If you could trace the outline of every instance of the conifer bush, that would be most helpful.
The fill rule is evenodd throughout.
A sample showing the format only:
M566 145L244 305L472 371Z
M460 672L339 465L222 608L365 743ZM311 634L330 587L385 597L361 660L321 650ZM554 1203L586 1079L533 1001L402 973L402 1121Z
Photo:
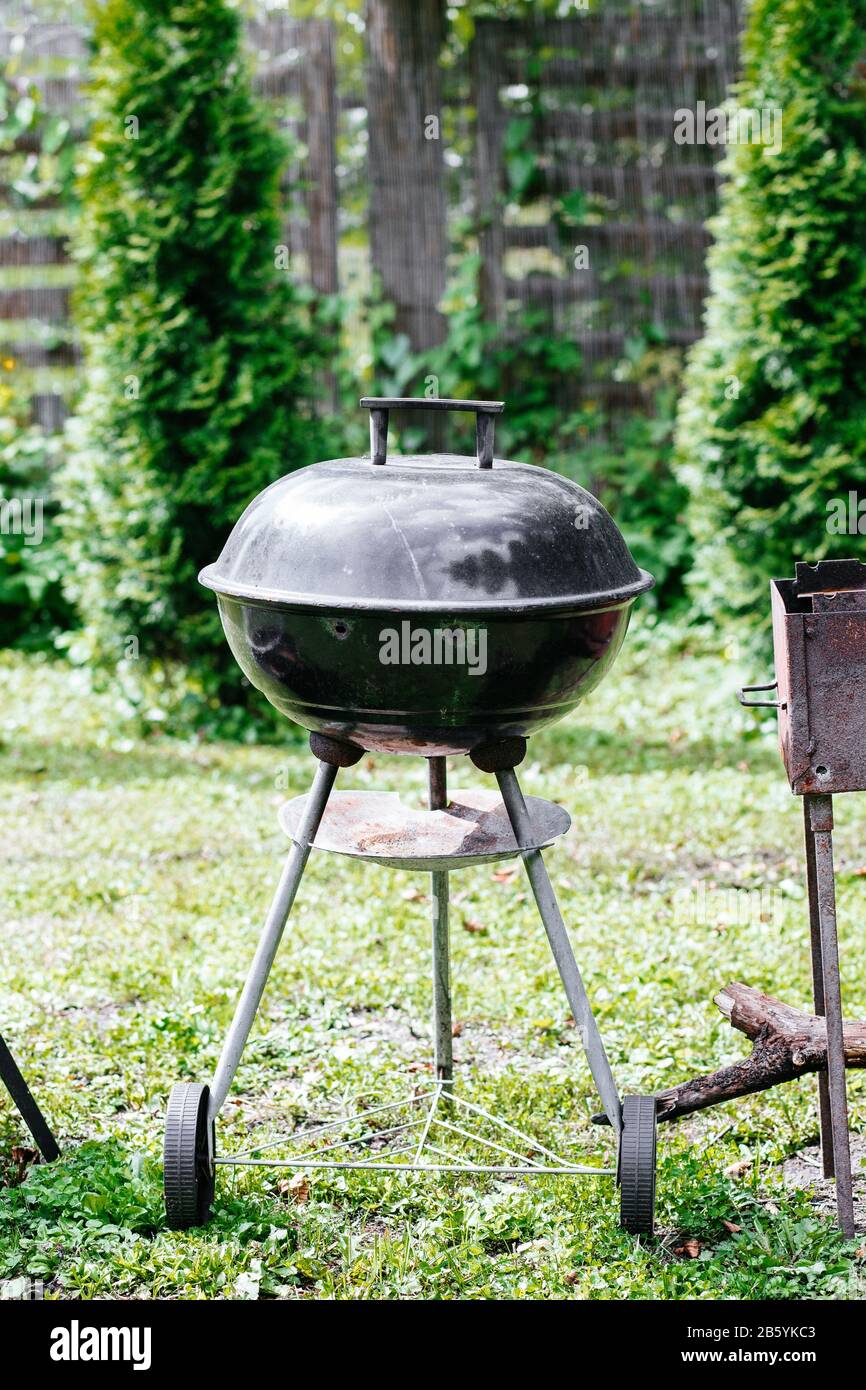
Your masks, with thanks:
M710 286L703 339L692 351L679 412L677 444L680 476L689 486L691 523L696 541L695 591L705 607L766 616L768 578L791 573L794 560L836 555L864 555L863 535L834 526L834 502L856 489L866 503L866 85L866 7L863 0L826 0L821 5L794 0L751 0L743 43L743 75L735 95L738 107L782 111L781 149L774 153L760 143L731 144L709 260Z
M78 182L83 206L76 247L82 274L77 306L86 349L86 390L70 432L70 454L62 484L65 533L72 573L67 587L85 626L72 651L118 679L131 704L158 717L216 720L230 706L263 707L244 684L221 634L214 598L197 584L197 571L216 557L232 524L255 494L284 473L328 454L331 441L316 406L317 381L334 348L320 312L282 270L279 178L288 150L265 107L253 96L243 52L239 11L227 0L102 0L91 7L95 47L90 95L94 119Z

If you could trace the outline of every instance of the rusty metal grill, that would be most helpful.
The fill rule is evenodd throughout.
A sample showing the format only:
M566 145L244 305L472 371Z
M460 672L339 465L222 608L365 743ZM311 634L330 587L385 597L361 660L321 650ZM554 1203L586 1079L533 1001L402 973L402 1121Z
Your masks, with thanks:
M775 680L770 684L747 687L739 694L744 706L777 708L780 750L793 793L804 797L804 827L815 1013L827 1021L827 1068L818 1074L823 1173L836 1177L839 1220L845 1235L854 1234L854 1217L832 838L834 793L866 790L866 565L857 559L795 564L795 578L771 581ZM774 699L748 700L746 695L774 693Z
M794 580L774 580L771 590L780 747L794 794L849 792L866 789L866 565L857 560L829 560L813 565L798 563Z

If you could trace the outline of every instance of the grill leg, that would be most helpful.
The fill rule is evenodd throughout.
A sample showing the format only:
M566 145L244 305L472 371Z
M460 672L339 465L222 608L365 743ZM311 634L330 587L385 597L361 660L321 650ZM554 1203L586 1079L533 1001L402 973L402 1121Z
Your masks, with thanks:
M451 1085L453 1077L452 1052L452 1014L450 972L449 931L449 875L447 871L436 871L431 874L433 911L432 934L434 1009L434 1066L436 1078Z
M234 1077L265 988L266 983L317 831L336 777L337 766L320 761L311 790L308 795L305 810L283 870L257 946L256 952L223 1047L210 1090L209 1121L213 1121L223 1104Z
M43 1157L47 1163L59 1158L60 1151L56 1141L4 1039L0 1036L0 1076Z
M834 873L832 843L833 816L831 795L806 795L808 817L813 841L814 869L824 1002L827 1028L827 1076L839 1226L846 1236L854 1235L854 1219L840 978L836 918Z
M606 1114L618 1138L622 1130L621 1104L610 1065L569 940L564 922L540 850L522 848L532 842L531 825L522 793L513 768L495 773L517 843L521 848L521 853L533 893L569 1003L583 1043L589 1066Z
M825 999L815 849L815 840L811 822L812 796L806 795L803 803L810 932L810 940L814 1006L816 1015L822 1018L825 1014ZM830 1101L827 1071L820 1071L818 1076L820 1136L824 1177L835 1176Z
M433 1022L434 1040L434 1069L437 1080L451 1084L453 1079L452 1043L452 1012L450 970L449 913L449 874L445 869L431 872L432 905ZM446 761L443 756L428 759L428 803L431 810L447 807Z

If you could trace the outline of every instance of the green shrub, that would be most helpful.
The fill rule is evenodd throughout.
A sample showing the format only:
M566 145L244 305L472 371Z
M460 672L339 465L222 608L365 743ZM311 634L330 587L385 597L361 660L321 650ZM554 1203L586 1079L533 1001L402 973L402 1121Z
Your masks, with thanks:
M57 540L56 503L53 497L53 477L59 464L61 439L30 423L30 404L14 386L0 381L0 645L33 648L50 646L54 636L67 625L71 615L61 595L61 580L66 564Z
M61 440L32 422L33 369L7 351L2 354L0 382L0 647L48 648L72 617L60 590L65 562L59 546L53 481L62 453ZM40 229L61 235L67 230L72 203L74 145L67 118L44 107L37 85L16 73L17 56L12 55L0 86L0 149L10 206L6 213L6 231L25 236L33 234L34 216L40 220ZM3 286L11 289L28 283L28 270L8 265L3 269ZM41 325L38 342L47 348L61 344L64 334L59 325ZM44 212L33 211L42 201L56 203L46 229Z
M644 414L632 411L623 414L614 439L582 449L564 459L563 470L598 497L615 518L637 563L654 575L656 586L643 602L669 612L685 606L684 583L692 558L692 541L686 524L687 492L672 470L675 387L671 384L654 392L652 413Z
M782 109L782 142L777 154L759 144L731 145L709 261L710 285L705 336L692 352L679 414L678 448L681 476L691 491L690 519L696 540L695 589L704 607L767 615L766 580L792 572L793 560L860 553L860 538L828 530L828 507L866 481L866 241L862 232L866 198L866 85L862 68L866 11L863 0L831 0L816 6L797 0L753 0L743 43L743 77L735 93L739 107Z
M74 571L67 586L86 627L73 653L116 675L133 706L157 716L211 724L245 703L264 716L264 700L244 685L221 633L214 600L196 582L199 568L216 558L232 524L253 496L280 475L332 452L313 397L333 349L333 326L281 269L280 175L288 147L250 91L236 8L221 0L107 0L92 5L95 48L91 92L94 120L80 178L82 214L76 245L82 273L78 307L85 340L88 379L78 415L70 427L71 457L63 482L65 532Z

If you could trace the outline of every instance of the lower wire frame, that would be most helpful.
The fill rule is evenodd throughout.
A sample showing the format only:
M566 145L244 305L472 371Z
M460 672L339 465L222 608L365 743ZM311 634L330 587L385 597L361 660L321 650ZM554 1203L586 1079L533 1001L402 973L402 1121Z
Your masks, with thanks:
M360 1107L354 1114L337 1117L312 1128L267 1140L241 1153L215 1158L218 1166L361 1170L396 1173L471 1173L507 1176L550 1176L557 1175L614 1176L615 1169L570 1162L527 1133L456 1093L448 1082L436 1082L430 1090L396 1101ZM486 1163L453 1151L458 1141L463 1146L477 1147ZM339 1152L357 1149L358 1155L335 1157ZM498 1134L495 1140L482 1130L486 1127ZM344 1139L339 1137L342 1130L350 1131Z

